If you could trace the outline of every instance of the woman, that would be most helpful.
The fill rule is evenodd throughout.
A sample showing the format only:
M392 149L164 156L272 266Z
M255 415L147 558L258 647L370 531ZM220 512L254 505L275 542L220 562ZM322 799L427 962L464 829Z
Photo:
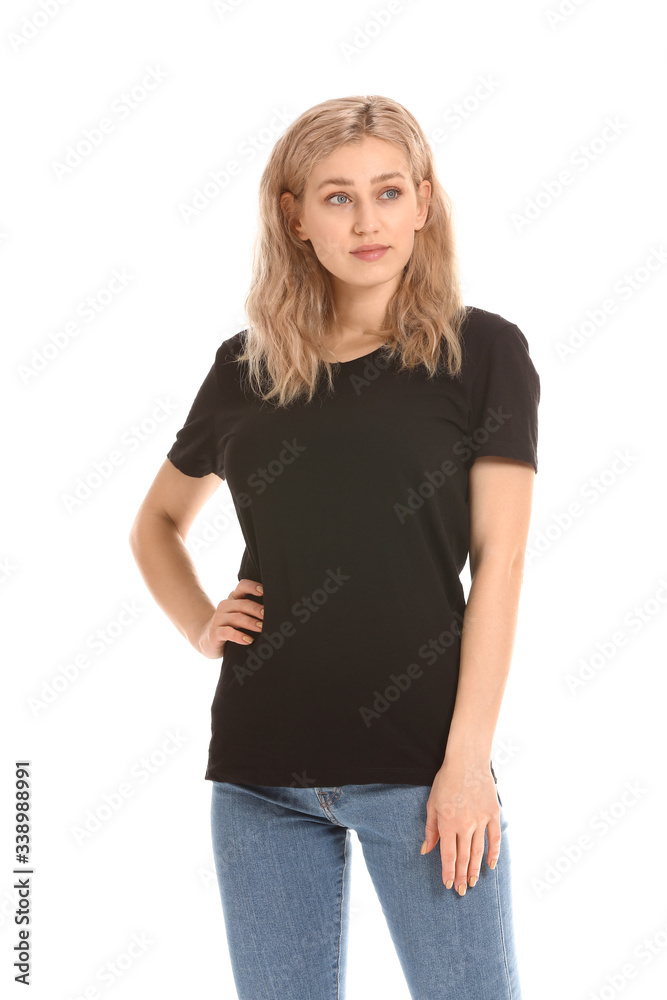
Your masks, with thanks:
M212 730L206 779L212 782L211 830L229 954L240 999L311 1000L344 997L349 919L350 828L356 831L412 996L419 999L520 1000L513 930L507 824L489 756L513 647L535 472L540 384L523 333L503 316L462 304L449 200L435 175L432 153L416 119L388 97L364 96L325 101L296 118L275 145L262 176L252 287L246 300L247 328L224 341L138 513L131 534L132 550L152 596L196 650L223 663L212 706ZM224 478L229 486L246 544L235 589L217 604L203 591L184 541L192 523ZM466 605L459 576L469 554L472 584Z

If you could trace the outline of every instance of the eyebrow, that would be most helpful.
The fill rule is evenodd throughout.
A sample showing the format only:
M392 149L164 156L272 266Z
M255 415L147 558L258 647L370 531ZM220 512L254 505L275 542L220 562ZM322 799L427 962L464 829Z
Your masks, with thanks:
M326 185L354 186L354 181L348 178L340 177L336 177L323 180L318 186L316 190L318 190ZM384 182L393 178L398 177L405 179L402 173L393 171L389 171L377 175L369 180L372 185Z

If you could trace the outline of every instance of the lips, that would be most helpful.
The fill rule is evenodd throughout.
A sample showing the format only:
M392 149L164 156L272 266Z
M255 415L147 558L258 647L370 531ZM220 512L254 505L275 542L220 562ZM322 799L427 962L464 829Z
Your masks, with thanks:
M372 244L368 245L363 245L356 248L351 253L366 252L371 252L371 251L387 249L386 245L376 244Z
M358 248L350 253L358 259L356 260L370 262L379 261L388 252L389 248L383 245L376 244L370 249Z

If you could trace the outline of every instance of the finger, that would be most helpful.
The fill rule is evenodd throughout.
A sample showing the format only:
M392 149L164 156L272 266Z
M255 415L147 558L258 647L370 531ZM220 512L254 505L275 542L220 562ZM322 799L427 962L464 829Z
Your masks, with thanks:
M251 628L257 631L262 631L262 623L261 619L251 617L247 615L240 614L239 617L241 620L239 624L243 626Z
M421 846L420 854L428 853L437 843L439 835L437 820L437 814L434 812L430 813L427 805L427 819L425 827L425 838Z
M246 578L241 578L229 595L229 599L238 599L245 595L252 593L262 595L263 593L263 588L260 582Z
M232 612L227 616L228 620L226 624L231 625L233 619L233 627L240 630L246 628L258 633L262 631L262 621L258 619L245 614L241 612ZM254 639L254 635L246 638Z
M500 853L501 840L500 815L492 817L487 826L487 833L489 846L488 848L487 861L491 869L494 869Z
M467 873L468 886L473 888L479 878L480 869L484 852L484 837L485 827L478 827L475 831L472 838L470 853L470 860Z
M456 864L454 884L454 888L461 896L465 894L467 886L467 873L470 860L470 852L471 848L472 832L467 833L458 833L456 839Z
M257 604L251 601L239 600L234 602L237 606L242 604L242 609L237 607L232 608L222 607L228 602L221 602L216 610L218 613L217 617L221 619L224 615L224 620L218 623L222 627L230 623L231 618L236 627L246 627L261 630L264 614L263 606Z
M254 617L252 613L246 613L242 611L229 611L226 616L228 620L233 618L235 627L247 627L256 630L261 630L263 622L261 617Z
M446 888L450 888L454 885L455 869L457 858L457 848L456 835L454 831L440 830L440 845L442 876L443 883Z
M240 631L230 624L215 626L220 631L216 633L216 640L220 642L225 642L230 640L244 645L252 643L255 639L255 635L249 635Z
M257 616L251 619L251 623L253 628L257 617L262 620L264 616L264 605L252 599L233 598L231 594L229 600L220 602L216 610L228 616L232 614L242 614L242 617ZM229 601L233 601L233 606L228 608Z

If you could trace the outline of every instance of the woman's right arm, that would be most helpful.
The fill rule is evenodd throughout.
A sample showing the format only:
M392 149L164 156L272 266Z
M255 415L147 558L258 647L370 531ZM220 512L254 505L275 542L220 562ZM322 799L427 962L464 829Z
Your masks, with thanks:
M256 581L240 581L227 599L215 605L203 589L190 554L185 545L185 540L195 517L223 481L214 473L201 477L186 476L165 458L133 522L129 538L130 548L148 589L158 605L195 649L210 658L221 658L225 641L230 640L246 644L253 638L239 631L239 627L261 631L262 605L240 595L255 591Z

